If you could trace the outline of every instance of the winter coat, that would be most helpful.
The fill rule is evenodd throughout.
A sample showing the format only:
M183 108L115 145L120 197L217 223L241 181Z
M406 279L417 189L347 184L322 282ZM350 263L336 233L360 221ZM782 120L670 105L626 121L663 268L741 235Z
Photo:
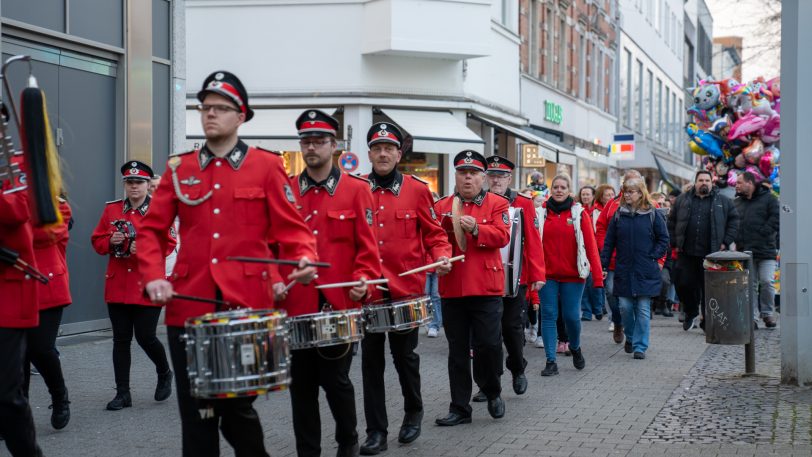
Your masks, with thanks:
M759 186L754 192L753 196L749 200L740 195L734 199L734 205L741 218L741 225L743 229L739 231L735 241L737 251L752 251L754 259L762 260L767 259L775 259L778 251L779 216L779 204L777 198L766 188Z
M739 227L740 219L732 200L725 196L720 194L718 189L714 187L707 198L712 198L710 223L711 241L711 252L718 250L723 243L728 249L736 239ZM691 207L694 196L694 189L692 188L678 196L670 211L668 221L668 230L672 246L678 248L681 252L685 250L686 233L691 213Z
M669 237L664 217L654 209L643 210L635 212L627 205L623 205L618 208L617 215L609 223L601 257L603 267L608 270L613 250L616 254L613 294L617 297L659 296L661 287L661 278L659 260L665 255L669 247Z

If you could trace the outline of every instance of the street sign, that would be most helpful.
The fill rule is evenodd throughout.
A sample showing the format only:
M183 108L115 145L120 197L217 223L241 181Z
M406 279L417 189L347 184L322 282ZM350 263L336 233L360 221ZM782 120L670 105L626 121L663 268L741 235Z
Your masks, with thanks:
M634 134L615 134L613 137L613 141L609 146L609 153L611 157L617 160L635 160L635 139Z
M339 160L339 164L342 169L347 172L353 172L358 169L359 164L359 160L356 154L346 151L340 155Z

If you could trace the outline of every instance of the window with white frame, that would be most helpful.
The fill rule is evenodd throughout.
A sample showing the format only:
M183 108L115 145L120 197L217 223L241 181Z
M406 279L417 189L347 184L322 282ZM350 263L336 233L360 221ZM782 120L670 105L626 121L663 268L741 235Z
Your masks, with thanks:
M643 74L643 64L638 58L636 61L634 75L634 129L639 132L643 133L643 80L642 82Z
M646 70L645 95L645 133L649 138L653 138L653 74L651 70Z

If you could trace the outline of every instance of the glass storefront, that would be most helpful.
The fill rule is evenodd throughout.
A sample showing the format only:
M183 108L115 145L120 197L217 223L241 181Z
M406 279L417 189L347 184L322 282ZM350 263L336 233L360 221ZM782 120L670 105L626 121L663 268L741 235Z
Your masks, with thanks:
M607 174L608 170L608 166L585 160L578 158L577 163L578 170L577 177L577 190L587 185L595 187L608 182L608 178Z
M431 191L443 195L444 182L443 181L444 174L442 168L442 158L440 154L411 152L403 154L399 167L400 171L405 174L411 174L429 183L429 187Z

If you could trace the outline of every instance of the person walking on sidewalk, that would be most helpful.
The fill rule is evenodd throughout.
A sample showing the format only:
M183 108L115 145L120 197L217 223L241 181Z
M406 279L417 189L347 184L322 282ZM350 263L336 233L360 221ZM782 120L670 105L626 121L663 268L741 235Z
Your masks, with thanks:
M603 289L593 288L591 278L587 277L581 303L581 321L591 321L593 316L598 320L602 320L605 297ZM579 191L578 198L578 202L583 206L585 211L589 214L593 223L593 231L596 225L597 218L600 214L601 210L597 205L596 196L596 189L592 186L584 186Z
M663 216L658 213L642 179L631 179L625 181L622 189L623 201L609 224L601 257L602 265L608 269L613 252L616 252L615 274L613 280L613 292L618 298L626 338L625 351L634 354L634 359L645 359L645 354L649 345L651 306L651 297L659 295L661 287L660 271L662 267L659 262L669 248L669 241L666 224Z
M557 335L556 322L559 312L559 301L569 341L569 346L575 368L580 370L586 367L580 344L580 307L585 279L591 275L594 287L603 287L603 281L600 261L591 218L579 203L575 203L571 195L571 178L567 175L557 175L551 182L551 197L544 205L542 241L547 270L547 281L540 291L542 324L542 336L545 348L546 364L541 376L551 376L559 374L556 361Z
M753 305L754 321L758 320L760 309L760 315L766 327L771 328L776 326L774 311L775 290L773 284L773 278L776 267L779 227L779 205L778 200L766 187L758 185L754 175L747 171L738 176L736 186L737 196L734 200L734 205L741 218L741 226L745 230L739 230L736 239L735 246L738 251L752 251L754 267L758 273L759 294L753 294Z
M731 199L719 193L718 189L713 186L711 173L705 170L696 172L694 185L677 198L669 214L668 227L671 243L677 250L678 258L675 270L675 281L677 293L683 303L686 316L682 326L685 331L690 330L694 325L695 319L704 313L704 274L703 265L704 257L713 252L728 249L736 238L739 226L739 216ZM700 321L700 327L704 328L704 323Z

